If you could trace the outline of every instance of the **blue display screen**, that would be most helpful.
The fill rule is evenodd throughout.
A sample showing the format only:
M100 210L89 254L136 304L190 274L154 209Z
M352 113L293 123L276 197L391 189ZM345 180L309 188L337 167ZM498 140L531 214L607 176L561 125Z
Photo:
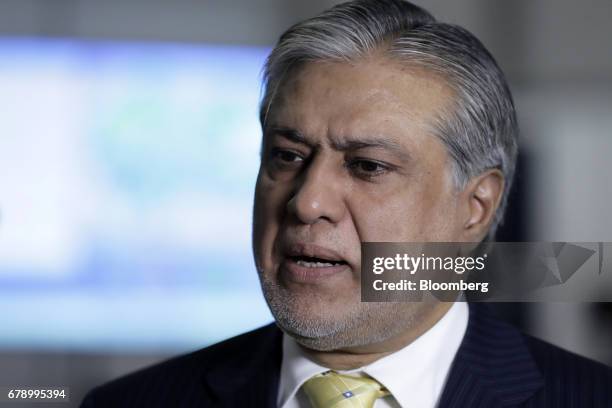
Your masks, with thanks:
M0 347L146 351L200 347L272 320L260 292L251 252L251 213L261 134L257 119L261 69L269 49L252 47L82 41L60 39L0 38L0 328Z

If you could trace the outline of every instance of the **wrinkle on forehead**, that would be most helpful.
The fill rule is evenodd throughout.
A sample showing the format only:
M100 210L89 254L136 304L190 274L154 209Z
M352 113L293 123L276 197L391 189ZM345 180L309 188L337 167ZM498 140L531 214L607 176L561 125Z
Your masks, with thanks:
M281 117L285 120L294 123L304 123L303 116L333 119L337 128L354 126L366 120L378 122L382 124L393 115L401 114L413 126L417 126L422 129L430 129L432 124L449 108L454 98L455 93L441 75L416 65L407 65L386 57L375 56L363 58L353 62L310 62L292 71L283 83L271 110L271 117ZM337 102L332 106L324 103L330 100ZM341 133L343 129L333 129Z

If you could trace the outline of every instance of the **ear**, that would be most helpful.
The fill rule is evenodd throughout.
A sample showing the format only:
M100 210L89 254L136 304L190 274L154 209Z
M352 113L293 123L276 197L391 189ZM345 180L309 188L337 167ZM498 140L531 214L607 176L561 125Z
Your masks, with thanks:
M464 199L465 207L465 221L463 227L463 233L465 241L477 242L481 241L487 234L490 226L493 221L498 207L501 201L505 183L503 175L501 171L497 169L490 169L471 179L462 194Z

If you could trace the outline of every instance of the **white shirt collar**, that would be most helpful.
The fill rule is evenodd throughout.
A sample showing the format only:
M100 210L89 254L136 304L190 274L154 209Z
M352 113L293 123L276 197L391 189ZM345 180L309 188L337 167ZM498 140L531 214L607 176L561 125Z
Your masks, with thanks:
M350 372L364 372L378 381L388 389L401 407L436 407L453 360L466 331L469 312L466 302L456 302L436 324L414 341L405 347L366 366ZM300 407L298 391L304 382L314 375L330 370L309 359L304 352L290 336L283 335L283 352L278 399L278 406L284 408ZM390 406L384 402L377 402L377 406Z

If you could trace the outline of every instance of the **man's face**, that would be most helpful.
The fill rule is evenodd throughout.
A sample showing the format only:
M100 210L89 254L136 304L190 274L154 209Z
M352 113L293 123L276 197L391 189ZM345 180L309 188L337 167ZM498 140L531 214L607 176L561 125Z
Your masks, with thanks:
M385 340L409 328L426 312L427 305L416 303L360 303L360 243L371 241L419 242L459 240L461 226L458 220L458 200L450 169L450 159L444 146L429 130L435 118L450 106L453 96L445 82L421 69L407 69L382 57L372 57L353 63L309 63L290 75L281 86L270 110L265 126L261 165L255 195L253 244L255 259L265 297L280 327L307 347L324 350L371 344Z

